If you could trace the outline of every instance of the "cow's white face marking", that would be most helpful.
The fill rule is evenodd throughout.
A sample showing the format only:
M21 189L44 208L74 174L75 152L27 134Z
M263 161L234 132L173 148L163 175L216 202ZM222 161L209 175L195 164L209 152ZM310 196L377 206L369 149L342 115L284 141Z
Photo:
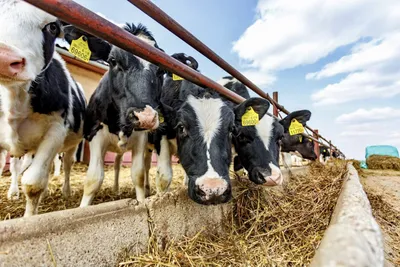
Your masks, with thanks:
M0 3L0 25L2 25L0 32L0 46L11 48L14 52L25 59L25 64L24 71L18 76L18 80L30 81L35 79L38 74L40 74L44 66L43 41L42 29L49 23L57 21L55 17L23 1L7 0L2 0Z
M148 44L154 47L156 43L155 42L155 41L149 39L148 36L141 34L140 34L135 37L137 37ZM150 68L150 62L143 59L139 57L137 57L140 61L144 69L149 70Z
M274 118L266 114L263 117L255 127L258 135L262 141L266 150L269 151L269 147L273 132L273 126Z
M221 110L224 104L220 99L207 99L203 98L199 99L192 96L189 96L187 101L194 111L196 116L197 125L200 131L200 135L204 138L204 142L206 143L207 169L206 173L197 179L196 180L196 185L197 185L207 178L222 178L214 169L211 163L210 151L211 147L211 143L213 139L218 132L221 125Z

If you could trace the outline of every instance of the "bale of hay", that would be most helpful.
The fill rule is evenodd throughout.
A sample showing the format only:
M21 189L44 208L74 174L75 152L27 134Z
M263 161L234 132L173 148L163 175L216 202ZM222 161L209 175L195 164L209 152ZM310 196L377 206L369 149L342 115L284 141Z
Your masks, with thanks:
M380 170L395 170L400 171L400 158L389 156L377 155L373 155L369 157L368 157L366 162L368 166L369 169Z
M329 224L331 216L341 189L342 183L347 172L346 161L335 161L332 165L312 164L308 175L298 175L291 177L290 183L285 183L282 188L268 188L254 185L245 178L238 180L232 205L232 214L226 225L226 234L219 236L209 234L205 229L193 237L184 237L180 240L170 240L161 248L153 237L149 241L147 253L138 255L127 255L118 266L305 266L309 264Z

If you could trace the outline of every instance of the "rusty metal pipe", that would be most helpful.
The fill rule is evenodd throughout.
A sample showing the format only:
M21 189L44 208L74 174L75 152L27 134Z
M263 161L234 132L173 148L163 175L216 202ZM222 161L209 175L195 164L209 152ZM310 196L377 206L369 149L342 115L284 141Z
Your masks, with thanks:
M196 84L214 89L236 103L244 102L244 98L229 90L212 80L150 45L112 23L89 10L73 1L69 0L24 0L27 2L83 30L98 37L108 41L113 44L142 58L160 66Z

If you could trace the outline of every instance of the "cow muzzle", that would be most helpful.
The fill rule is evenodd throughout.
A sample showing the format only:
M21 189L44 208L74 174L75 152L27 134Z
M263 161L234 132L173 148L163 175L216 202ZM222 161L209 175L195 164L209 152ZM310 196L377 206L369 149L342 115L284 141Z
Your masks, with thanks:
M127 113L128 121L133 124L135 130L153 130L157 129L159 125L158 112L148 105L145 105L147 106L143 109L130 108Z
M200 204L207 205L213 205L220 204L228 202L231 198L231 185L225 179L219 178L199 178L195 184L194 192L194 196L191 196L193 200Z
M26 78L22 77L25 68L26 60L25 58L21 56L11 48L4 44L0 43L0 78L12 80L26 80Z
M283 182L283 177L282 173L278 167L272 164L269 164L271 170L267 169L259 168L254 168L251 173L250 176L250 180L257 184L260 184L264 186L274 186L281 185Z

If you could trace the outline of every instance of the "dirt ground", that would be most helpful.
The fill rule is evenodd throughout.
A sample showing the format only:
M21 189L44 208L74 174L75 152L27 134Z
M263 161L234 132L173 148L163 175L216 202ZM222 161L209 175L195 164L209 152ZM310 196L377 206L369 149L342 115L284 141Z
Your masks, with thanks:
M385 241L385 248L386 266L400 266L400 171L380 170L363 170L361 180L365 190L371 203L374 215L380 225L384 235Z
M52 177L49 183L48 192L44 199L43 199L39 208L39 214L52 211L62 210L79 207L80 201L83 194L83 182L87 169L87 165L80 163L75 163L71 172L71 197L65 200L62 195L62 186L64 178L63 172L59 177ZM130 167L124 166L121 167L119 184L121 189L118 195L112 191L114 180L114 171L113 166L107 165L105 168L105 178L99 193L96 196L93 202L95 204L128 198L134 198L135 194L130 176ZM20 198L12 201L7 199L7 194L10 183L10 173L6 171L0 179L0 220L17 218L23 216L25 208L25 199L19 180ZM174 176L170 189L176 188L182 185L184 174L182 167L179 165L173 165L173 172ZM155 181L156 167L152 167L149 174L150 178L151 193L155 195Z

